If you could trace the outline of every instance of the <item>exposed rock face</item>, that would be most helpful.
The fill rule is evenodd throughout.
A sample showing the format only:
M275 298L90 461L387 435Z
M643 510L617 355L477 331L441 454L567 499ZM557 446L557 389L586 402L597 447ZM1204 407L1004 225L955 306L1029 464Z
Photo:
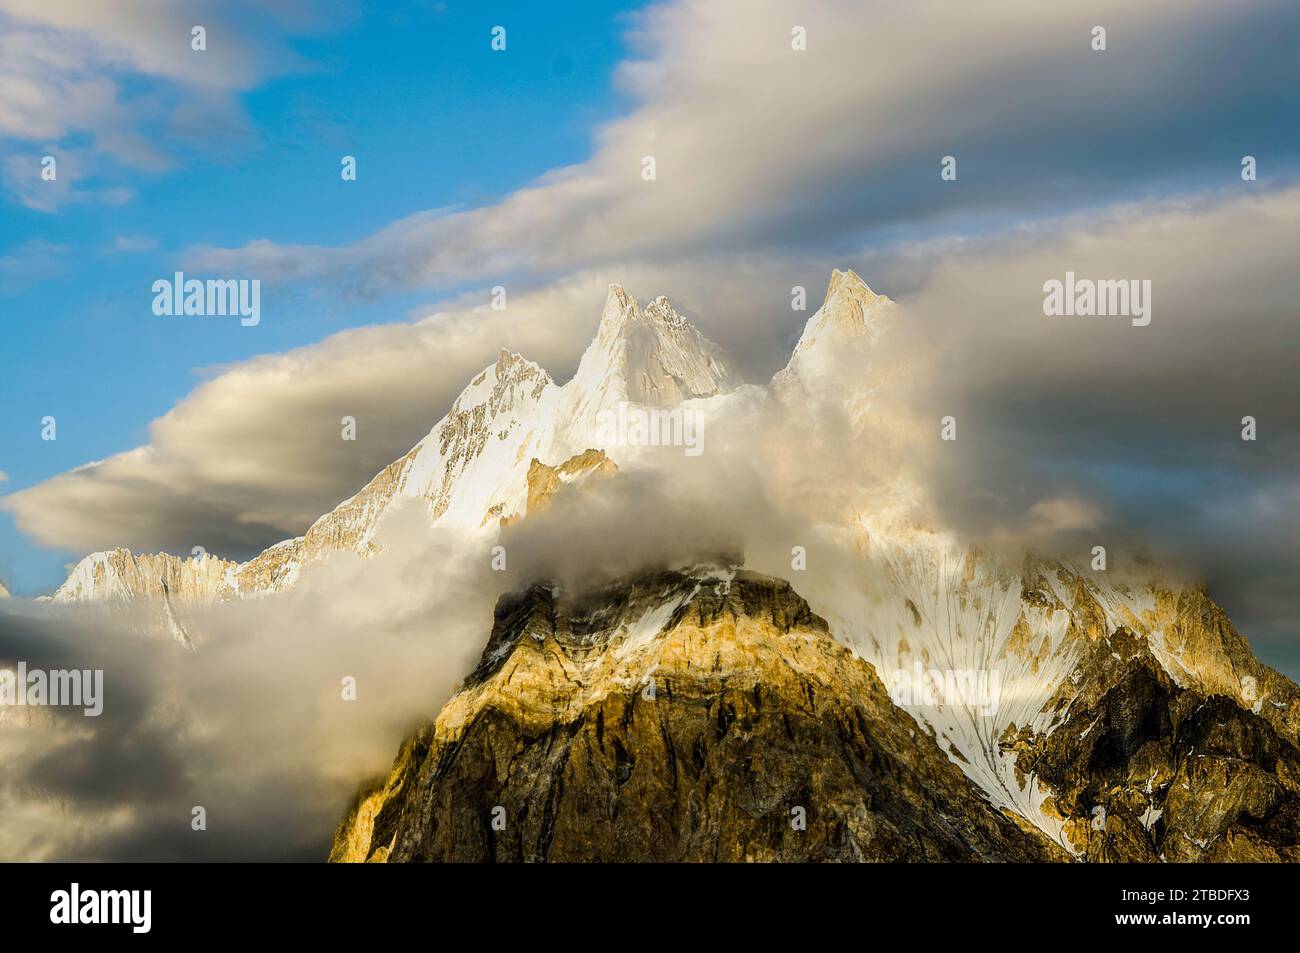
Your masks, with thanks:
M1035 775L1052 793L1044 808L1057 813L1073 849L1093 861L1300 861L1300 748L1269 721L1229 697L1178 686L1150 650L1146 640L1122 629L1097 643L1080 669L1084 677L1060 691L1054 706L1066 711L1065 721L1049 733L1009 732L1003 744L1015 753L1018 772Z
M1110 640L1121 630L1140 638L1154 664L1180 689L1229 698L1245 712L1253 711L1294 744L1300 691L1288 679L1259 662L1200 584L1120 578L1058 561L1029 556L1018 569L1001 566L988 557L926 532L891 539L879 533L863 543L863 562L873 568L863 592L856 595L838 583L828 591L819 588L820 578L809 573L807 598L827 618L836 637L872 663L888 686L917 672L966 673L996 677L997 691L979 703L901 704L997 806L1019 814L1063 846L1082 851L1052 794L1054 786L1006 744L1008 737L1068 735L1080 726L1069 723L1078 686L1117 675L1108 669L1093 674L1092 667L1110 658Z
M548 466L535 458L531 461L527 478L528 487L526 513L532 515L544 509L563 485L583 483L590 476L608 476L618 472L618 467L600 450L589 449L572 457L557 467Z
M1152 587L1154 603L1147 617L1146 633L1156 636L1145 641L1158 662L1177 684L1208 694L1224 695L1268 721L1283 737L1300 741L1300 689L1289 679L1256 659L1246 639L1237 631L1221 607L1212 600L1203 582L1179 588Z
M527 500L523 511L502 516L503 505L491 508L485 518L485 522L496 519L502 530L521 521L527 516L533 515L545 509L557 494L567 487L581 488L589 478L610 476L618 472L618 466L600 450L589 449L568 459L558 466L550 466L533 457L527 475Z
M892 705L873 669L832 640L826 626L785 581L742 571L659 572L573 601L541 585L501 600L482 662L436 719L405 742L388 779L360 798L339 829L330 859L337 861L824 860L1049 860L1067 856L992 808L911 718Z

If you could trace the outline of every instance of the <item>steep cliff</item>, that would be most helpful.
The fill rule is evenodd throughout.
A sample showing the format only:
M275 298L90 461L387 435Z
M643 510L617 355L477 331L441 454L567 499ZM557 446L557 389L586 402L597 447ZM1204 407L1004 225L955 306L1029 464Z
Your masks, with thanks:
M1147 640L1122 628L1095 644L1079 668L1080 678L1060 691L1050 707L1067 712L1063 722L1049 733L1008 731L1002 746L1015 754L1017 774L1034 776L1052 792L1043 809L1058 816L1072 848L1093 861L1300 861L1300 748L1271 722L1231 697L1179 686L1150 651Z

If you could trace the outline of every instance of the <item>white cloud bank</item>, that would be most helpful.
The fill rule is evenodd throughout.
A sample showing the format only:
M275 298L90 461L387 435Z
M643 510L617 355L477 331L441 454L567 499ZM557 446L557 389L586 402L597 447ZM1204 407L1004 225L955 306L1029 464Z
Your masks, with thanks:
M177 161L162 141L199 126L246 132L249 124L238 96L278 74L303 66L283 37L286 30L302 30L320 22L312 0L299 4L260 4L243 0L115 0L109 3L92 0L0 0L0 141L7 140L0 180L16 200L30 208L50 212L70 203L93 202L120 205L134 196L122 185L87 185L112 178L106 173L114 166L155 173L171 167ZM42 181L41 158L52 154L58 161L58 179ZM207 30L207 47L202 53L191 50L191 30L198 24Z
M1210 0L1156 0L1138 5L1110 0L1079 10L1030 0L959 6L937 0L871 3L817 2L683 0L650 7L636 19L630 39L638 57L620 64L616 79L636 102L628 115L597 128L589 160L550 172L495 204L470 210L423 210L343 247L285 245L261 238L238 248L195 248L188 263L195 269L335 284L367 296L406 287L605 268L621 261L661 262L686 256L788 251L843 253L864 238L941 222L1005 221L1007 215L1049 214L1140 193L1155 183L1208 171L1226 181L1236 178L1239 154L1205 147L1206 103L1213 103L1222 136L1266 148L1268 126L1235 130L1233 117L1258 115L1259 103L1300 72L1285 52L1259 40L1300 17L1292 5L1270 2L1229 10ZM1090 50L1092 24L1106 23L1111 40L1106 54ZM957 156L958 181L940 181L940 159ZM791 49L791 29L798 24L807 30L807 51ZM643 159L654 157L656 180L643 180Z

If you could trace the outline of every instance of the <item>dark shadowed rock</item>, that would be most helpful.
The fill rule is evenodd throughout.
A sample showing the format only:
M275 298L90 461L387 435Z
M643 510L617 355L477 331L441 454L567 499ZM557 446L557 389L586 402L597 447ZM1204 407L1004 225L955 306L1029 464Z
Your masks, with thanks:
M1234 698L1179 686L1152 655L1145 641L1122 628L1095 647L1091 658L1081 667L1084 677L1072 687L1065 720L1051 732L1033 738L1027 733L1007 743L1018 748L1017 771L1034 774L1053 791L1052 806L1063 820L1069 840L1091 861L1300 861L1300 749L1278 730L1278 722L1246 709Z

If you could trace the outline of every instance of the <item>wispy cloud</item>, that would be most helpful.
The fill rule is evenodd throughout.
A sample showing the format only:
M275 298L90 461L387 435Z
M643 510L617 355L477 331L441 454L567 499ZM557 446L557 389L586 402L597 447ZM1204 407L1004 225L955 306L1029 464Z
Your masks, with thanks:
M0 138L41 147L33 158L30 148L10 156L4 164L4 184L21 204L50 212L70 202L98 201L116 205L131 198L131 190L112 180L120 169L159 173L176 163L169 147L185 129L215 128L223 131L247 124L237 96L277 74L303 66L285 40L285 30L310 28L315 22L313 2L291 10L285 6L188 0L160 4L151 0L122 0L109 5L91 0L44 3L37 0L0 0ZM42 179L41 155L60 155L59 179ZM207 49L191 49L192 29L198 25L207 31ZM83 179L97 184L77 186Z
M112 252L123 253L133 253L151 251L159 247L156 239L149 237L138 237L118 235L114 239L112 244L108 250Z
M59 275L66 265L69 246L40 239L31 239L0 256L0 290L6 293L32 285Z
M133 189L123 186L98 187L86 185L87 180L94 180L94 151L87 149L65 149L48 145L40 151L17 152L7 156L0 165L0 179L18 202L31 209L46 212L53 212L64 206L87 203L97 203L119 207L134 198Z

